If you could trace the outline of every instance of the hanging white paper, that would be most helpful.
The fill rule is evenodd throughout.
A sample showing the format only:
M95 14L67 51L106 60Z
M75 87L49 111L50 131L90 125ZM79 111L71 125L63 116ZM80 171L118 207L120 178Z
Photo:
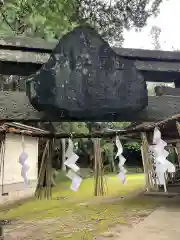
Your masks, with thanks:
M174 173L176 171L175 167L171 162L166 159L165 160L165 164L167 167L167 171L170 173Z
M116 153L116 157L121 155L123 153L123 149L122 145L118 136L116 136L116 146L118 150L117 155Z
M124 185L126 182L126 180L124 172L120 172L118 175L118 177L122 182Z
M29 169L29 167L27 163L26 164L26 160L28 156L27 154L23 152L25 154L21 154L19 158L19 162L21 165L22 166L21 171L21 175L24 180L25 185L28 185L27 173Z
M64 163L64 165L68 166L70 169L67 174L66 176L73 181L72 182L70 189L74 191L77 191L82 181L82 178L76 174L77 170L78 172L80 168L75 164L79 157L78 155L74 153L73 148L74 150L73 142L70 138L68 148L65 154L65 155L67 158L67 159Z
M68 178L72 180L77 174L73 171L71 170L70 169L66 175Z
M164 172L157 172L158 181L159 185L165 185L166 184Z
M119 168L124 165L124 164L126 161L126 160L123 155L120 155L119 158L119 165L118 163L119 167Z
M124 167L124 164L126 160L122 154L123 153L123 149L122 145L118 136L116 136L116 144L118 151L116 155L116 158L118 155L119 159L119 164L118 164L120 172L119 171L118 177L122 182L123 184L126 183L126 179L125 175L126 171Z
M64 163L64 164L68 166L72 164L75 164L79 157L77 154L73 153L72 154Z
M75 172L79 171L81 169L75 164L69 164L68 167L70 168Z
M76 192L79 188L82 181L82 178L77 175L73 177L71 187L70 188L71 190Z
M19 157L19 163L23 165L28 157L27 153L23 151Z
M71 157L73 153L73 142L70 138L68 141L68 147L66 152L65 155L67 158Z
M166 184L166 177L165 179L166 172L170 172L171 173L175 172L175 166L170 162L166 159L169 154L169 152L164 149L167 145L167 143L161 139L161 133L156 127L154 130L153 143L156 144L156 145L151 148L153 152L155 157L155 161L156 173L158 180L158 184L160 185L164 185L164 189L165 193L167 191Z
M158 143L161 139L161 133L158 128L155 127L154 131L153 140L153 144L158 144Z

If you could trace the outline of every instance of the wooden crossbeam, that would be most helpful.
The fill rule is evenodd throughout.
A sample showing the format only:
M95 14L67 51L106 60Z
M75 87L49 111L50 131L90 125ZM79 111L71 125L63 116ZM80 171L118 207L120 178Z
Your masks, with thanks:
M30 74L35 73L42 65L42 64L46 63L49 57L52 50L57 45L57 41L50 42L40 39L35 39L27 38L18 37L14 38L0 39L0 73L2 74L26 76ZM123 57L127 59L135 60L135 64L138 70L142 71L148 79L148 81L156 78L151 76L153 72L158 72L162 75L168 73L169 81L172 81L178 77L173 74L180 72L179 66L180 64L180 53L178 52L163 51L145 50L139 49L117 48L113 48L116 53ZM157 81L159 81L163 78L158 77ZM151 77L147 76L147 72L149 72Z
M58 42L56 40L49 42L45 40L38 38L18 37L7 37L9 38L0 39L0 49L20 49L23 51L27 51L34 52L32 51L39 52L51 52L54 48ZM114 51L118 53L118 54L122 56L130 59L143 60L148 60L149 58L149 61L153 60L168 61L166 60L176 61L180 61L180 52L172 51L158 51L156 50L138 49L113 47Z
M180 88L175 88L164 86L156 86L154 89L157 96L167 95L176 96L180 96Z
M11 121L45 121L43 120L50 121L63 121L67 120L59 116L54 117L51 115L45 115L42 113L35 110L29 102L28 98L24 92L0 92L0 120ZM159 121L180 113L180 97L174 96L160 96L162 97L154 96L150 96L148 102L148 106L146 109L136 116L134 116L130 119L115 119L121 121L145 121L150 122Z
M4 49L0 49L0 61L5 62L27 63L37 64L41 64L41 65L47 62L50 56L50 54L45 52L46 53L38 52L31 52L26 51L24 52L20 50L14 50ZM179 63L175 62L162 62L146 61L142 61L137 60L135 63L136 68L141 71L158 71L165 72L163 71L174 72L180 72L180 70L179 66L180 62Z
M45 63L46 63L49 58L50 54L49 53L37 52L24 52L20 50L18 50L0 49L0 73L6 75L10 75L10 74L14 75L27 76L30 74L34 73ZM168 74L172 75L172 79L169 75L169 81L173 81L174 75L172 74L179 73L180 71L180 67L179 69L180 62L160 62L146 61L142 60L140 61L138 60L134 62L137 69L143 72L150 72L148 73L158 72L163 74L167 72Z

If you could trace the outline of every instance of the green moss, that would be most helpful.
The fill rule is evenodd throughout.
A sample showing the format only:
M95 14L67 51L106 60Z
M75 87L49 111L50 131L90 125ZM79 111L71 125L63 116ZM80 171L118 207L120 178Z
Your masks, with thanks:
M78 239L93 239L94 236L102 231L107 230L109 227L118 223L126 223L126 215L135 210L138 211L145 208L150 208L154 207L155 203L147 199L142 199L136 198L127 200L109 201L102 201L102 197L93 197L93 189L94 179L85 179L81 187L77 193L75 193L69 190L69 186L70 182L65 182L55 187L52 200L41 200L31 199L18 206L14 205L11 209L1 210L0 214L0 218L7 219L35 220L52 219L61 218L53 224L53 239L69 239L73 240ZM108 195L103 198L115 197L125 195L130 193L143 187L144 183L144 178L142 174L131 175L127 176L129 182L123 186L116 176L108 176L107 179Z

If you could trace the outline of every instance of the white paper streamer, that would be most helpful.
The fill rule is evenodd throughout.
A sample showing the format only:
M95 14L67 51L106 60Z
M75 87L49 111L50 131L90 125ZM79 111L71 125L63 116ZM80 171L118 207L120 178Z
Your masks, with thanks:
M29 167L27 163L26 162L28 158L28 154L24 151L25 147L24 136L22 136L22 148L23 150L19 157L19 162L21 165L22 166L21 171L21 175L24 180L24 184L27 185L28 185L28 182L27 173L29 169Z
M79 188L82 181L82 178L77 175L73 177L72 182L70 189L76 192Z
M79 157L78 155L74 153L73 144L73 142L70 138L69 141L68 148L67 150L65 154L65 155L67 158L67 160L63 163L70 168L66 176L73 181L70 188L71 190L77 192L81 184L82 180L82 179L76 172L80 169L76 164L77 161Z
M161 137L161 133L156 127L154 130L153 143L157 145L151 146L151 150L153 151L155 159L155 169L158 180L158 184L160 185L164 185L164 189L165 193L167 191L166 184L166 180L165 176L166 172L174 173L175 171L175 166L170 162L166 159L169 154L164 148L167 146L167 143L162 140Z
M125 174L127 172L125 168L124 169L124 164L126 161L126 160L122 154L123 153L123 149L122 145L118 136L116 136L116 145L118 150L116 156L117 157L119 157L119 165L118 163L119 168L119 172L118 177L122 182L124 184L126 183L126 179Z

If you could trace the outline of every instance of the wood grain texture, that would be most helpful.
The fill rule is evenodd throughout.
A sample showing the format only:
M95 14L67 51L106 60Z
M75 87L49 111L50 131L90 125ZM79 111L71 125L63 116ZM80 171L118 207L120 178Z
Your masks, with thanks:
M66 119L60 116L55 116L48 114L44 114L35 110L30 103L27 96L24 92L12 92L0 92L0 120L11 121L45 121L43 120L50 121L62 121L69 120L71 119ZM172 116L180 113L180 97L172 96L163 96L159 97L157 96L149 97L148 103L148 107L143 111L136 116L132 116L131 118L127 119L120 118L116 120L123 121L137 121L135 122L143 121L152 122L156 121L160 121ZM106 119L103 120L106 121Z

